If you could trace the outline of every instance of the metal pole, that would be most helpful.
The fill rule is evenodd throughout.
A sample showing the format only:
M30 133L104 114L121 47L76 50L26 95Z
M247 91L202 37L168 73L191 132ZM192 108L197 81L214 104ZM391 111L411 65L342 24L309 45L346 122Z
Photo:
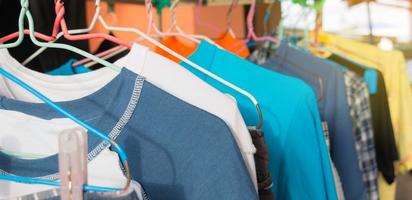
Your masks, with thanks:
M409 39L411 42L412 38L412 0L409 0L409 14L410 18L409 25L410 25L409 32ZM412 171L411 169L411 173L412 175Z
M372 20L370 6L370 1L368 0L366 2L367 11L368 19L369 35L369 43L372 44L374 43L373 28L372 24Z
M318 44L318 38L319 34L323 29L323 19L322 21L323 14L323 10L321 9L316 12L316 19L314 31L314 43L317 44Z

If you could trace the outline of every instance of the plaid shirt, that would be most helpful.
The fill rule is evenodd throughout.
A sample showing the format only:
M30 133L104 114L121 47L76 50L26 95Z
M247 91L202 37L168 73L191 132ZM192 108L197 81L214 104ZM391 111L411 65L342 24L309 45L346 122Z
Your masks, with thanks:
M364 183L367 191L367 196L369 200L375 200L379 199L378 186L378 173L374 140L374 135L372 123L372 119L370 106L368 89L366 84L361 77L350 71L345 71L344 74L348 105L349 103L350 112L353 122L355 141L355 145L362 174Z

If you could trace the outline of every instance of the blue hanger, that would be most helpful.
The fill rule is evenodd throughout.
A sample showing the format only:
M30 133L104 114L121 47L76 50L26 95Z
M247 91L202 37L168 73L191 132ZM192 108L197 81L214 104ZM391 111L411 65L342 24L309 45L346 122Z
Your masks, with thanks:
M97 129L87 124L80 119L79 119L69 112L65 110L27 84L20 80L16 77L4 70L4 69L0 68L0 74L8 79L12 81L26 90L37 97L44 102L50 107L65 116L71 119L80 125L104 140L112 144L114 149L119 155L120 159L127 164L127 158L126 154L122 148L115 142L106 135ZM60 183L56 181L43 180L39 179L10 175L0 175L0 180L6 180L24 183L35 184L40 184L54 186L60 186ZM88 191L89 190L99 192L111 192L118 191L119 189L100 187L84 185L84 190Z
M3 180L5 180L17 182L35 184L39 184L53 186L59 187L62 184L59 182L47 180L30 178L19 176L0 175L0 179ZM120 189L115 189L106 187L92 186L86 185L82 187L84 191L103 192L115 192L119 190Z
M127 190L130 185L131 179L130 169L129 169L127 156L124 150L114 141L105 134L99 130L92 126L84 122L49 99L45 96L16 77L4 70L5 69L0 68L0 74L10 80L37 97L45 103L45 104L88 130L88 132L92 133L96 135L105 141L109 142L112 146L115 152L117 152L122 163L125 169L126 174L127 178L127 183L125 187L121 191ZM18 39L14 42L9 44L1 44L0 48L11 48L20 45L23 39L24 35L23 31L24 25L24 16L25 14L29 22L30 37L35 44L38 44L33 40L34 36L34 30L33 19L28 9L28 0L20 0L22 7L19 17L19 35ZM18 182L32 184L40 184L54 186L60 186L60 182L56 181L43 180L39 179L18 176L8 175L0 175L0 180L5 180ZM91 186L85 185L83 189L87 191L89 190L99 192L111 192L118 191L120 189ZM83 55L83 51L74 47L67 45L57 44L53 44L53 48L61 48L76 52ZM95 57L85 52L84 51L86 57L91 57L93 60ZM103 61L102 64L106 64L107 61ZM100 62L102 61L99 59L94 59ZM116 68L117 66L112 67Z

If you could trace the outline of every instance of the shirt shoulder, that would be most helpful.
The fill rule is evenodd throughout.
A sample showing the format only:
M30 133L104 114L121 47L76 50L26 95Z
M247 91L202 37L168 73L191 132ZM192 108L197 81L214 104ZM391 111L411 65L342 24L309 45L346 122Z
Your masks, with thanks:
M139 145L128 153L132 160L145 160L137 167L146 172L144 175L140 174L138 180L144 185L161 184L166 187L176 187L176 184L183 189L186 197L192 199L212 199L220 197L226 197L230 199L256 199L256 191L248 172L238 146L230 131L230 129L224 121L214 115L189 104L158 88L149 82L144 82L138 105L129 122L126 132L122 137L124 142L135 141ZM167 194L156 187L146 187L147 191L155 198L165 199ZM234 187L242 188L239 194L230 194L226 192ZM214 173L205 175L204 171L214 171ZM159 180L159 174L165 175ZM217 181L222 179L226 181Z

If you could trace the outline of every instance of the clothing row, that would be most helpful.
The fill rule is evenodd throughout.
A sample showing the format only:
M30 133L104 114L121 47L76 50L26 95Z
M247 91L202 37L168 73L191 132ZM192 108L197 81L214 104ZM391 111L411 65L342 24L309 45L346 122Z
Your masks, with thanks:
M234 99L218 91L193 75L179 65L151 51L143 46L135 44L126 56L114 63L119 66L124 66L120 73L106 67L91 72L69 76L58 76L42 74L26 68L9 55L7 49L2 49L0 54L1 66L6 70L48 97L81 119L105 132L121 146L126 149L133 179L141 184L148 196L153 199L257 199L257 186L254 154L256 150L251 134L245 124ZM57 179L57 133L68 128L76 127L75 123L55 112L22 88L3 77L1 89L3 118L1 139L3 144L0 159L2 172L13 175L46 179ZM119 165L119 159L116 154L108 149L110 145L93 135L89 135L88 173L90 185L119 188L125 185L125 178ZM47 186L29 185L1 180L1 198L16 197L52 189ZM23 155L19 158L9 155L14 152L36 152L37 155ZM260 131L255 131L254 136L259 141L261 137Z
M359 166L366 191L367 199L395 199L395 175L411 171L411 149L412 139L410 133L412 129L408 122L412 119L411 112L412 93L408 83L406 64L402 52L398 51L384 51L375 46L328 34L321 34L319 38L321 46L307 50L284 42L275 52L269 43L255 50L249 59L269 69L300 78L313 87L317 95L319 107L322 119L327 121L329 126L333 124L332 119L328 117L328 112L339 113L337 110L327 109L327 105L333 104L333 97L326 96L332 92L335 97L346 93L347 104L352 121L355 145ZM330 72L331 68L338 69L343 72L335 74ZM339 84L346 86L345 90L339 90ZM335 153L331 152L332 159L336 158ZM338 108L342 110L345 105L341 104ZM341 119L335 122L343 123L345 121ZM379 173L379 179L376 174L376 166ZM343 189L345 192L345 183L343 178ZM327 81L333 79L337 77L332 83ZM328 91L327 87L333 88ZM344 126L349 127L348 123Z
M250 56L239 46L235 49L228 49L242 57L247 57L251 61L271 71L300 79L310 86L315 93L326 141L331 140L330 151L334 173L338 193L341 199L395 199L395 186L394 181L396 174L404 173L411 169L411 145L412 139L410 135L412 129L408 122L412 119L411 112L411 90L407 83L407 73L403 54L399 51L384 51L375 46L353 41L332 35L322 34L319 39L322 43L321 47L304 49L292 44L293 42L284 41L278 46L268 42L252 52ZM176 39L172 44L170 40L164 43L179 53L180 49L174 48L183 44Z
M127 54L113 63L124 68L119 73L107 67L92 71L84 66L72 67L73 60L45 74L30 70L21 64L9 54L7 49L0 49L0 66L78 117L103 131L125 149L128 156L132 176L136 185L142 185L135 190L137 199L351 199L388 199L388 185L393 183L396 174L412 168L410 156L412 139L408 134L412 129L406 122L412 118L412 92L404 88L403 76L407 79L406 69L402 54L382 51L374 47L330 35L323 35L324 50L328 50L327 55L304 49L293 43L284 40L276 49L268 44L254 50L246 60L244 50L239 57L237 47L230 52L204 40L188 54L188 59L229 82L247 91L257 99L263 116L263 129L254 128L259 122L259 114L254 104L245 96L207 76L201 72L178 60L170 60L165 52L155 51L136 43ZM53 180L58 179L57 144L57 132L77 126L74 122L55 112L18 85L3 77L0 81L1 108L0 115L1 134L0 171L7 174ZM93 135L89 135L88 171L90 184L99 186L121 188L126 182L117 154L111 151L110 144ZM50 191L52 187L0 181L0 198L20 197ZM187 50L178 44L177 37L162 42L179 53L179 49ZM356 57L367 57L380 65L369 63ZM17 156L15 152L33 152ZM356 50L362 48L371 48L366 51ZM354 55L348 59L349 50ZM378 184L378 170L381 177Z

